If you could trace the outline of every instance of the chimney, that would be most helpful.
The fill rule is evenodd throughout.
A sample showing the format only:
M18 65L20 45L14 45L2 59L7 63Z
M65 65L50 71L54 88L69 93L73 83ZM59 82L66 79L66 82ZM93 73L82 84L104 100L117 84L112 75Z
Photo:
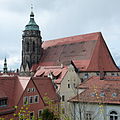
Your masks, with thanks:
M105 76L105 72L104 71L100 71L100 80L104 80Z

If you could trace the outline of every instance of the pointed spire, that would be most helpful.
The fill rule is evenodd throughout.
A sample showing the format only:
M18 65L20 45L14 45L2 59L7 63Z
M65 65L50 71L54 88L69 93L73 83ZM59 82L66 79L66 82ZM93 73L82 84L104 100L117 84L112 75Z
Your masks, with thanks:
M9 72L7 70L7 61L5 56L4 65L3 72L5 73Z
M29 23L25 26L25 30L39 30L39 27L36 23L34 19L33 6L31 3L31 8L30 19Z

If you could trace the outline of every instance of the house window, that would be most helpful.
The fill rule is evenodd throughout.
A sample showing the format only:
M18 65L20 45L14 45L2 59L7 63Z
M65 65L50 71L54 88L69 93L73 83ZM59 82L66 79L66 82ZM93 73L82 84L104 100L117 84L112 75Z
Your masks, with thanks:
M29 115L30 119L31 120L35 119L34 118L34 112L32 112L29 114L30 116Z
M39 97L40 96L36 95L34 97L34 102L37 103L39 102Z
M25 96L23 99L23 104L26 105L28 104L28 96Z
M118 120L118 115L116 111L111 111L110 114L110 119L108 120Z
M31 91L34 92L35 92L35 88L31 88Z
M117 93L113 93L112 96L112 97L116 97L117 95Z
M65 101L65 96L63 95L62 97L62 101Z
M76 84L74 83L73 82L73 86L76 87Z
M33 98L35 97L31 96L29 98L29 103L32 104L33 102Z
M43 110L39 110L38 113L38 118L42 118L41 117Z
M99 76L100 74L101 73L97 72L96 75Z
M4 107L7 106L7 98L5 99L0 99L0 107Z
M100 93L100 96L103 97L105 96L105 93Z
M91 112L86 112L85 115L85 120L92 120L92 116Z
M113 76L115 76L115 74L113 73L110 74Z
M84 79L87 79L89 75L87 74L89 73L85 73L84 75Z
M68 88L70 88L70 84L68 84Z
M30 88L29 89L28 87L27 92L30 92Z

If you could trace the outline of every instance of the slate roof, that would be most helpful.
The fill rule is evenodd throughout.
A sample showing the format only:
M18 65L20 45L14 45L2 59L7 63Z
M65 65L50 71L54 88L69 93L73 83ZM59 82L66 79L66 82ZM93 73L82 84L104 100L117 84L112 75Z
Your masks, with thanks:
M60 66L61 64L68 65L71 63L71 60L75 66L81 71L119 71L111 55L103 38L101 33L99 32L95 32L97 33L92 33L88 34L80 35L69 37L58 39L54 40L44 41L42 45L43 51L43 52L42 56L38 65L34 65L34 67L32 67L33 72L34 71L40 66Z
M99 103L114 104L120 104L120 75L119 77L117 76L118 77L112 76L106 77L102 80L100 80L100 77L92 76L94 77L92 77L86 81L82 83L79 85L79 89L85 89L85 91L84 91L78 95L77 95L68 101L73 102L82 102L95 103Z

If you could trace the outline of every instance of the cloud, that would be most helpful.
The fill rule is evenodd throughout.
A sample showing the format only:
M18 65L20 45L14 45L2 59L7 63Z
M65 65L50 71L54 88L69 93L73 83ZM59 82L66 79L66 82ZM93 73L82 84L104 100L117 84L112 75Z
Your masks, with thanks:
M34 6L35 19L40 28L44 42L46 40L64 37L69 36L94 32L99 31L101 31L109 48L117 63L118 64L120 64L119 59L118 61L119 55L119 48L120 40L119 42L120 36L120 15L119 13L120 9L119 4L120 6L120 1L118 0L113 1L113 0L80 0L51 0L53 1L47 0L0 0L0 42L1 40L0 49L0 60L3 60L6 55L10 60L7 61L12 61L14 62L9 62L10 66L10 67L15 66L17 60L22 57L20 55L21 51L22 31L24 30L24 26L28 23L29 19L30 9L31 2ZM10 55L14 52L13 56ZM117 48L118 49L113 49L113 48ZM11 59L14 58L13 60Z

